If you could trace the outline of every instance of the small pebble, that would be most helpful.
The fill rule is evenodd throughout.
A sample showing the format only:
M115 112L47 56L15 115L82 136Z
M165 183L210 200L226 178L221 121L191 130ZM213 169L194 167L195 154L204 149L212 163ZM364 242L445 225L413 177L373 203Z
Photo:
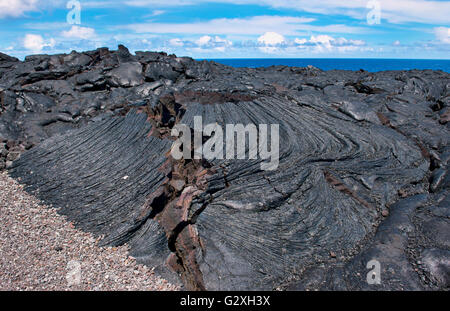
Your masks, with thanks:
M97 245L100 239L78 229L53 209L43 205L39 200L25 192L21 186L4 172L0 172L0 291L18 290L39 291L96 290L109 291L138 290L147 291L170 290L180 290L178 286L173 285L162 279L153 272L153 268L137 264L129 255L127 246L101 248ZM129 260L131 264L124 264L125 260Z

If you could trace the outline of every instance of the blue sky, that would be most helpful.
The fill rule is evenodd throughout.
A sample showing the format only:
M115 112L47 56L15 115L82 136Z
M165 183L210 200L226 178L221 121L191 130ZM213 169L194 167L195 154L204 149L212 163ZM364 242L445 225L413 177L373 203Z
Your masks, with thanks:
M60 0L51 1L39 0L0 0L0 51L21 58L27 55L43 53L50 54L89 50L105 46L115 50L118 44L124 44L132 51L145 50L160 51L198 58L301 58L341 57L348 58L413 58L450 59L450 1L400 0L330 0L319 1L311 0L170 0L80 0L80 24L77 23L76 1Z

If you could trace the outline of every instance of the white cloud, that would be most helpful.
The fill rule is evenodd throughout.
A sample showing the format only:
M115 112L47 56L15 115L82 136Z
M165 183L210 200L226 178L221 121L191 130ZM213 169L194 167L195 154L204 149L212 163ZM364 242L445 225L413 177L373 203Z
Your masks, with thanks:
M64 37L69 38L88 39L95 37L95 30L92 28L85 27L81 27L76 25L73 25L70 30L66 31L64 31L60 34Z
M368 49L364 46L366 45L365 41L361 40L355 40L343 38L344 37L337 38L327 35L320 35L314 36L314 35L307 39L302 39L296 38L294 41L294 45L299 48L309 49L317 53L337 51L338 52L346 52L350 51L363 50Z
M323 53L331 52L342 53L354 51L369 51L372 49L367 46L365 41L327 35L313 35L308 38L296 38L290 39L276 32L267 32L253 40L232 41L218 36L207 35L191 39L186 39L174 38L167 41L171 47L177 48L182 47L186 51L201 53L222 52L226 51L231 53L234 52L245 51L249 53L256 50L260 52L268 54L291 55L295 55L300 52Z
M429 23L433 24L440 23L448 23L449 19L450 6L450 2L446 1L412 0L376 0L380 3L381 11L381 18L393 23L418 22ZM344 15L361 20L365 20L369 11L366 7L368 0L353 0L349 1L335 0L323 0L319 1L303 0L255 0L255 2L261 2L276 7L291 8L296 10L329 15Z
M436 27L438 28L434 28L434 33L436 37L440 42L445 43L450 43L450 28L444 27Z
M266 33L258 38L258 42L263 44L267 46L272 46L279 45L285 42L285 37L275 32L266 32Z
M224 0L226 1L219 0L217 1L205 0L169 0L171 1L163 0L125 0L120 2L123 4L130 6L137 7L166 7L181 6L194 5L203 2L222 2L226 3L231 1Z
M27 34L24 39L23 44L24 47L29 50L36 53L40 52L45 47L54 47L56 43L54 39L52 37L49 41L45 41L42 36L33 34Z
M192 47L190 48L194 51L199 52L210 52L214 51L223 52L228 48L232 46L233 44L232 42L226 39L222 38L218 36L213 37L206 35L201 37L193 42L188 42L188 45Z
M302 39L296 38L294 41L296 44L301 45L305 44L308 40L306 39Z
M152 16L158 16L163 14L166 12L163 10L154 10L151 15Z
M331 41L334 40L333 37L326 35L320 35L316 36L311 36L309 42L314 43L318 46L323 46L330 50L331 46Z
M320 26L307 24L316 20L312 18L281 16L255 16L247 18L220 18L202 22L184 23L152 23L154 22L115 26L114 29L126 29L131 30L137 33L180 34L207 34L205 33L220 35L259 35L266 32L275 32L284 36L304 35L308 32L345 33L358 33L367 32L367 29L359 27L343 25L334 25Z
M134 6L146 7L153 6L172 6L191 5L208 2L217 2L233 4L244 4L265 5L277 8L282 8L293 9L302 12L306 12L330 15L342 15L365 21L368 11L366 7L368 0L353 0L349 1L337 0L323 0L319 1L303 0L198 0L174 0L170 1L158 0L127 0L119 3ZM382 13L382 18L394 23L419 22L432 24L441 23L448 23L449 19L450 5L449 1L409 0L378 0L380 4Z
M200 46L204 46L208 44L212 39L211 37L206 35L207 36L203 36L196 41L196 43Z
M342 37L341 38L337 38L332 40L333 44L336 46L350 46L348 45L357 46L363 46L367 43L364 42L366 41L360 40L347 39Z
M167 12L164 10L153 10L151 13L143 16L144 18L148 18L158 16L163 14Z
M65 27L68 25L67 22L42 22L40 23L24 23L23 26L24 28L36 31L37 30L47 31L64 28Z
M259 37L257 40L260 45L259 50L265 53L271 54L276 53L279 51L279 46L285 43L286 43L286 41L285 37L275 32L266 32L266 33Z
M22 16L25 12L30 11L35 11L37 8L37 0L0 0L0 18L7 17L17 17Z
M332 37L328 35L320 35L316 36L311 36L310 40L308 42L312 44L315 48L317 52L330 51L333 49L335 39Z
M394 46L400 46L401 44L402 43L398 40L395 41L391 44Z
M184 46L184 44L182 40L178 38L172 38L174 39L170 39L169 42L170 45L176 47L180 47Z
M393 23L418 22L434 24L439 23L449 23L450 2L446 1L409 0L379 0L381 5L382 17Z

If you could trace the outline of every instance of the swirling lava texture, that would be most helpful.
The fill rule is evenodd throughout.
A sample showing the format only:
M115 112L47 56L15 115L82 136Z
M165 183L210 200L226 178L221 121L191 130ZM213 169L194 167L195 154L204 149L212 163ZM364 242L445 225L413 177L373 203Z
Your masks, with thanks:
M83 229L102 236L105 245L130 244L131 254L167 278L180 281L187 289L234 290L261 289L371 289L366 281L367 262L374 258L380 261L385 274L382 289L448 288L449 220L448 183L450 74L439 71L396 71L379 73L340 71L325 72L313 67L303 68L275 67L254 69L229 67L211 62L198 62L161 53L139 52L132 56L122 45L117 52L104 49L78 54L28 57L23 63L3 56L1 85L3 110L0 120L0 133L12 154L15 146L26 145L26 150L9 168L10 174L26 186L27 190L54 207ZM260 164L267 160L173 160L169 154L173 142L169 130L176 124L185 124L194 129L194 116L202 116L204 124L279 124L280 142L279 167L273 171L262 170ZM417 267L417 258L425 263Z

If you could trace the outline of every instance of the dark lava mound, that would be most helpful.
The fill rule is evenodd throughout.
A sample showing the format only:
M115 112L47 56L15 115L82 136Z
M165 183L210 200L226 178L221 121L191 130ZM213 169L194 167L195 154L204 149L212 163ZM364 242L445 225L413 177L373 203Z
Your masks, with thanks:
M212 62L199 62L162 53L140 52L133 55L122 45L116 52L103 49L66 55L38 55L26 57L25 62L0 54L0 165L26 186L26 190L57 209L82 229L104 236L103 243L110 245L130 244L132 256L153 267L166 278L179 281L188 289L233 290L258 289L375 289L446 289L450 286L449 161L450 74L440 71L390 71L377 73L342 71L322 71L314 67L296 68L281 66L254 69L232 68ZM176 123L193 125L193 116L202 116L204 124L280 124L280 164L276 171L262 171L259 160L174 160L169 153L173 140L169 132ZM381 285L369 285L366 280L368 262L373 259L381 263Z

